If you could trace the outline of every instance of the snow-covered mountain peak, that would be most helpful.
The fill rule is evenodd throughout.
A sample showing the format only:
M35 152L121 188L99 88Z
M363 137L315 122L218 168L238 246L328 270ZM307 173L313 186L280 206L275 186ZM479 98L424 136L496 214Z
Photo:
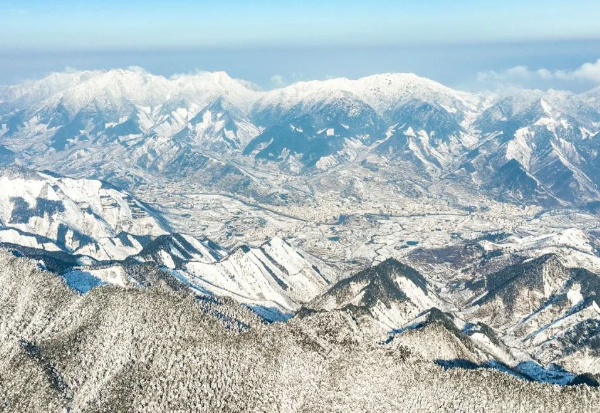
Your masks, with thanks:
M197 102L205 102L219 98L226 102L231 106L239 108L247 112L257 99L261 97L264 93L255 85L249 82L232 78L225 72L222 71L218 72L200 72L192 74L182 74L173 76L169 80L173 83L177 95L183 96L187 99Z
M361 78L354 80L346 78L338 78L318 81L299 82L283 88L267 92L257 105L259 110L268 106L277 106L288 109L301 103L307 105L346 93L346 96L353 96L363 101L374 108L382 114L408 102L416 100L449 107L459 105L463 108L469 108L474 110L481 100L478 96L464 92L456 91L432 80L426 79L410 73L386 73Z
M100 70L90 71L70 71L54 72L38 80L25 81L19 84L0 88L0 102L11 103L14 107L21 106L30 105L48 98L62 91L77 86L105 72Z
M417 271L412 268L393 259L388 259L374 267L366 269L340 281L323 294L308 304L308 308L312 310L330 311L338 310L351 312L360 318L366 317L365 321L369 324L375 319L378 326L388 332L399 328L422 312L433 307L441 306L441 302L431 290L425 278Z
M40 80L9 87L0 91L0 99L6 105L12 104L21 106L32 105L36 108L62 106L74 114L85 108L92 107L96 110L130 110L134 106L149 107L157 107L180 95L189 101L201 104L223 95L234 107L238 105L247 111L254 101L261 95L256 86L244 81L233 79L225 72L203 72L175 75L169 78L149 73L138 67L131 67L126 69L115 69L96 71L74 71L53 73Z
M355 81L356 86L362 90L362 94L367 95L372 102L373 106L381 109L378 105L404 103L413 100L418 100L440 105L461 104L468 106L474 105L479 102L479 98L475 95L469 93L457 91L432 80L415 75L411 73L386 73L362 78Z
M150 74L138 68L116 69L104 71L103 73L64 91L51 99L50 103L61 104L71 112L76 113L88 106L93 105L96 110L117 110L128 109L135 105L152 107L157 106L164 102L172 93L168 80L163 77Z

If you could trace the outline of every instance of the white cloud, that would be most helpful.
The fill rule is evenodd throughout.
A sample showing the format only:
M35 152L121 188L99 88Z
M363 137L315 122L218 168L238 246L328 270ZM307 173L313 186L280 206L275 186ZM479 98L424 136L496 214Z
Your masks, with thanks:
M574 76L579 78L586 79L590 80L596 83L600 83L600 58L593 63L586 63L581 66L573 73Z
M283 76L278 74L275 74L277 75L273 75L270 79L271 83L274 87L282 87L286 86L287 83L285 81Z
M585 63L578 68L573 70L551 70L544 68L532 70L525 66L516 66L503 71L490 71L478 73L478 81L484 83L492 83L508 85L513 84L519 84L537 81L556 81L569 82L573 81L600 84L600 58L594 62Z

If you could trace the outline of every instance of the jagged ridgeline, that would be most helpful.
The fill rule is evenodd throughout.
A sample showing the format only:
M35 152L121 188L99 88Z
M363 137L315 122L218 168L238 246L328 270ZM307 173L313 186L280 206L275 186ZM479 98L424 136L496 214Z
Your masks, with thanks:
M164 77L151 74L137 68L55 73L37 81L0 88L0 164L16 163L33 167L108 179L121 186L152 182L158 177L170 181L186 180L273 204L300 202L308 195L300 188L279 186L255 173L259 165L271 165L271 171L293 176L325 173L344 167L389 170L418 186L392 184L407 194L413 194L424 181L430 183L442 179L448 185L485 192L488 196L504 201L548 206L567 205L583 206L600 198L599 161L600 88L580 94L561 91L513 90L495 94L461 92L412 74L381 74L354 80L344 78L299 83L271 91L260 91L256 86L222 72Z
M594 411L600 401L598 390L587 386L563 387L525 381L494 370L446 369L424 359L402 345L373 346L356 335L356 321L348 311L320 312L282 324L255 327L242 333L227 329L217 316L203 310L188 290L176 291L168 285L157 281L150 287L124 288L109 286L94 289L82 296L67 287L59 277L39 269L35 262L0 250L0 334L0 409L9 412L38 411L214 411L491 411ZM428 341L424 346L436 345Z

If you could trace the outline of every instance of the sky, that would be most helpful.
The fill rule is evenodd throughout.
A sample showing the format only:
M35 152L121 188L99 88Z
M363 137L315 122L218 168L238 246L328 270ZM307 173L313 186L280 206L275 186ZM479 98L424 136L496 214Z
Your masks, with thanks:
M225 70L234 76L251 80L266 88L277 87L297 81L341 76L356 77L385 72L414 72L457 88L476 89L515 86L583 90L600 84L600 1L516 0L491 1L487 0L358 1L354 0L288 1L263 0L229 1L156 0L102 1L66 0L0 0L0 84L10 84L67 68L88 69L140 66L151 72L164 75L201 70Z

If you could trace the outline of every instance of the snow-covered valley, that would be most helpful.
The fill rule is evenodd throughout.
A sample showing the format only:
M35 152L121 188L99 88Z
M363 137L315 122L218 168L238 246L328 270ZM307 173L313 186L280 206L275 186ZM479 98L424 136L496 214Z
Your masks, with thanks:
M444 381L455 369L483 380L508 380L510 389L528 385L537 393L551 389L583 406L598 395L600 372L600 108L595 106L598 90L579 95L565 92L514 91L509 94L460 92L412 74L383 74L356 80L342 79L299 83L268 92L221 72L162 77L137 69L56 73L41 80L0 88L0 250L0 297L15 310L1 312L0 327L12 341L0 345L0 353L12 356L0 364L0 387L14 363L36 378L36 370L18 357L43 364L39 342L71 393L47 393L48 403L87 408L105 384L86 378L62 350L52 353L55 340L68 347L68 327L92 324L77 308L111 317L100 308L105 301L127 327L127 315L135 305L137 294L151 313L161 302L182 312L184 319L244 334L275 348L284 362L301 363L296 357L307 356L307 371L323 380L339 380L335 374L319 370L319 359L329 369L353 351L367 363L391 363L396 356ZM57 294L35 302L41 279ZM23 267L29 284L20 287L15 277ZM121 374L97 365L99 377ZM97 327L110 338L111 320ZM72 350L90 358L91 345ZM587 384L570 394L563 386ZM15 293L23 296L23 305L11 301ZM160 332L164 321L151 317ZM190 330L190 338L206 340Z

